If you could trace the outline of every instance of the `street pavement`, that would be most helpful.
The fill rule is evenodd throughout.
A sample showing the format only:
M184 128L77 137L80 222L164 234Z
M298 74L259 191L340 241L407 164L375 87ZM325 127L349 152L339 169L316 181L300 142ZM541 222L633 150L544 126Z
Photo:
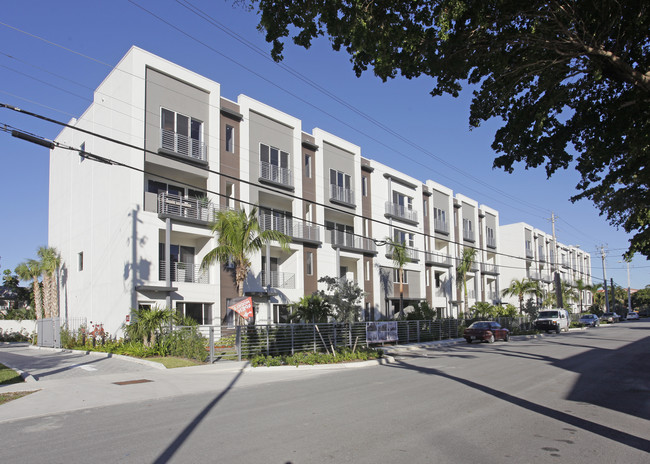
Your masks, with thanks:
M20 372L27 382L0 386L0 393L26 391L33 393L0 406L0 423L9 421L84 409L224 390L236 379L240 385L289 380L319 375L345 368L361 368L394 361L392 356L419 349L441 348L465 342L462 338L430 342L383 347L388 355L383 360L330 365L293 367L251 368L248 362L222 361L213 364L171 369L167 369L155 362L104 353L38 348L25 343L10 343L0 344L0 363Z

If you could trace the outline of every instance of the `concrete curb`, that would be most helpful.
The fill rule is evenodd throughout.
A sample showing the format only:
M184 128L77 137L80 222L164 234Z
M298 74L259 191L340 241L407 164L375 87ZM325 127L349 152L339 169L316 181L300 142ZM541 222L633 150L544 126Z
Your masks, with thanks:
M395 362L394 358L391 356L384 356L383 358L372 360L355 362L328 364L301 365L297 366L293 365L289 366L262 366L256 367L248 366L244 368L244 372L263 372L295 370L332 370L368 367L387 364Z

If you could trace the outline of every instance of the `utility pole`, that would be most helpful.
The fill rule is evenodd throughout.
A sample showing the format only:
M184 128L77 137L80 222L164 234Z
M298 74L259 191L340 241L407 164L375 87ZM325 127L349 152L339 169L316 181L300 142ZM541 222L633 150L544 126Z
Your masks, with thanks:
M607 285L606 268L605 261L606 253L605 249L603 245L602 244L600 248L602 261L603 271L603 277L605 296L606 312L609 312L609 307L608 290Z
M555 226L555 221L557 218L552 211L551 217L553 241L553 257L554 279L554 284L556 297L557 307L559 308L563 308L563 302L561 286L561 281L560 274L558 268L558 251L556 235Z

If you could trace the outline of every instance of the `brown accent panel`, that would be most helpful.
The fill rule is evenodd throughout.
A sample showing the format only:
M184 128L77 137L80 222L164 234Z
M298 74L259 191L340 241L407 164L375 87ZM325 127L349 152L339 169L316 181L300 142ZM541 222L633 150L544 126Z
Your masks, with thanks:
M226 205L226 198L225 195L227 183L233 184L234 188L233 196L235 200L234 206L238 207L238 200L240 196L240 183L238 179L240 178L240 141L241 129L240 120L226 113L220 112L220 131L221 135L220 146L220 172L225 175L220 178L220 194L219 205ZM226 151L226 126L230 126L234 128L234 153ZM239 106L222 98L221 101L222 106L227 107L232 110L238 112Z
M429 280L429 285L426 285L427 276L425 275L426 298L426 300L431 306L433 301L432 286L435 285L433 272L432 271L432 267L430 266L425 266L425 273L427 273L429 277L428 282Z
M318 264L317 247L315 246L305 244L303 248L303 257L304 267L303 271L304 281L304 295L310 295L318 290ZM308 276L307 272L307 253L309 252L313 253L313 274Z
M303 145L301 153L302 190L302 196L303 200L302 205L302 214L304 219L306 215L308 205L311 205L311 223L318 224L317 209L315 204L316 200L316 178L317 152L314 150ZM308 177L305 166L305 156L307 155L311 156L311 177ZM313 138L303 134L303 140L313 144Z

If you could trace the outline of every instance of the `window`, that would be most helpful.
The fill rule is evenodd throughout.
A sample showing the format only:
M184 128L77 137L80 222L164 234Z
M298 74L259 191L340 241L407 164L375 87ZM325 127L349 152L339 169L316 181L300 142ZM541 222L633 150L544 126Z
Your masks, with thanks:
M363 227L362 234L364 237L368 237L370 232L369 220L368 218L364 218L362 224Z
M414 234L403 231L398 229L394 229L393 238L396 242L399 242L403 244L408 248L414 248Z
M400 272L399 268L395 268L393 278L394 276L393 282L396 283L400 283ZM408 273L404 268L403 272L403 276L404 280L402 283L404 284L408 284Z
M330 187L331 199L351 204L354 202L351 190L351 176L343 172L332 169L330 169Z
M161 125L162 135L161 140L162 144L162 148L168 149L177 153L197 158L203 159L204 155L202 147L202 122L198 120L161 107Z
M84 265L84 256L83 252L79 252L78 255L78 271L83 271Z
M190 318L200 325L212 325L212 304L206 303L176 302L176 308L177 314Z
M288 305L280 304L276 304L273 308L273 322L276 324L289 323L289 317L290 313Z
M229 182L226 182L225 197L226 195L225 202L225 206L229 208L233 207L234 205L234 184Z
M306 274L310 276L313 275L313 252L307 252L306 259Z
M229 125L226 125L225 130L225 148L226 152L234 153L234 127Z
M428 216L428 201L429 200L425 199L423 201L423 216Z
M370 264L371 266L371 262L370 260L366 260L365 263L365 280L368 281L371 279L371 269Z
M426 281L425 282L425 286L428 287L430 286L430 276L431 270L429 269L427 269L425 273L425 277Z
M305 177L310 178L312 177L312 159L311 155L307 154L305 154L304 163L305 161Z
M393 203L402 207L409 210L412 210L412 198L402 194L400 192L394 191L393 192Z
M200 276L196 271L194 263L195 259L195 247L170 244L170 277L173 282L200 282ZM166 277L166 268L165 243L159 243L159 280L163 281Z
M368 195L368 177L366 176L362 176L362 196L367 197Z
M474 241L475 239L471 220L467 218L463 218L463 238L468 241Z
M287 185L291 185L291 172L289 169L289 153L268 145L260 144L260 170L261 178Z

